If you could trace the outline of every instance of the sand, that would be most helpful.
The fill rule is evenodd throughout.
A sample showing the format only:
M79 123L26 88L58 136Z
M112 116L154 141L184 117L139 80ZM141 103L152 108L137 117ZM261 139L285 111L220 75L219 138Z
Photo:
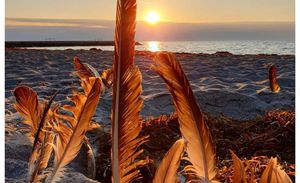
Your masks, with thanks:
M267 111L274 109L294 110L295 106L295 55L242 55L220 54L199 54L177 53L176 57L181 63L190 82L199 105L204 112L215 117L222 115L238 121L251 120L263 115ZM17 85L25 85L33 87L41 99L48 99L56 90L60 90L54 103L66 104L66 96L70 95L72 90L79 88L79 80L74 73L72 59L76 54L84 62L91 64L100 72L105 69L110 68L112 64L113 52L107 51L64 50L30 50L6 49L5 54L5 134L6 167L5 176L7 182L25 182L27 175L27 164L31 149L31 142L26 139L28 128L20 123L21 119L12 106L15 100L12 91ZM137 52L136 61L143 75L143 93L144 105L141 116L145 119L163 114L169 114L174 111L171 98L162 79L150 69L152 62L153 52ZM111 99L111 88L102 94L99 105L93 120L103 125L105 129L109 131L110 121ZM63 178L64 182L95 182L85 177L79 169L80 165L73 163L65 169L66 172ZM279 84L282 90L277 94L272 93L269 88L268 69L272 64L276 64Z

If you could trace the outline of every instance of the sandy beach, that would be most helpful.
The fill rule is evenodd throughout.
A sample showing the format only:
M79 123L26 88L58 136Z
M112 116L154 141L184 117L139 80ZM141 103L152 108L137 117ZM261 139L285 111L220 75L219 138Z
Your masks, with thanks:
M180 62L190 82L200 108L208 115L215 117L224 116L241 123L261 117L268 111L275 110L285 110L294 111L295 107L295 55L233 55L228 53L202 54L176 53L176 57ZM7 182L24 182L27 178L27 164L31 149L31 143L27 140L26 135L28 128L20 123L21 119L14 108L15 99L12 92L17 85L26 85L32 87L38 94L41 99L48 99L56 90L60 90L54 103L64 104L68 102L66 97L71 95L73 89L79 90L79 78L75 75L73 65L73 57L78 56L82 62L88 63L101 72L112 67L113 52L96 50L37 50L15 49L5 49L5 149L6 153L5 162L6 167L5 176ZM174 111L171 98L162 79L150 69L154 52L137 52L135 60L142 73L143 79L142 83L143 87L142 97L144 101L144 106L142 110L142 118L147 119L164 114L169 115ZM100 101L93 120L101 125L109 133L112 90L108 89L102 93ZM76 167L76 162L67 167L62 182L97 182L85 177ZM277 94L272 93L269 87L268 70L271 65L276 65L278 80L281 89Z

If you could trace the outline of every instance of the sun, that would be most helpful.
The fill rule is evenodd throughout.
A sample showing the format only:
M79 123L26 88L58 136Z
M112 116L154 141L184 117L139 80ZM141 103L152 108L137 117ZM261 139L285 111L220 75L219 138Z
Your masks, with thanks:
M155 24L155 23L159 22L160 18L158 14L156 12L152 11L153 12L149 12L145 17L145 21L151 24Z

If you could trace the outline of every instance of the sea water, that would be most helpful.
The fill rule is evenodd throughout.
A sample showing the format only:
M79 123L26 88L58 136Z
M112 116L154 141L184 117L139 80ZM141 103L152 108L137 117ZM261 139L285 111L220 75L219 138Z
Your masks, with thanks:
M214 53L220 51L227 51L234 54L284 54L295 55L295 43L286 41L174 41L170 42L152 41L148 41L146 42L142 42L141 41L142 45L136 45L136 50L145 51L150 51L154 52L159 51L180 52L195 53ZM104 50L109 50L111 51L115 48L112 46L77 46L73 47L43 47L40 48L34 47L30 49L46 49L53 50L76 49L81 49L88 50L91 48L96 48Z

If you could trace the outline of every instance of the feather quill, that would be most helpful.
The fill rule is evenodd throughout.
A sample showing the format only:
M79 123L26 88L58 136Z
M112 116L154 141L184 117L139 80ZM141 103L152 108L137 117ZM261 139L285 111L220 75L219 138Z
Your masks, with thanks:
M50 109L51 104L55 97L55 94L49 101L44 110L44 115L41 120L38 130L36 134L35 141L36 143L33 144L33 147L31 156L29 160L29 172L31 176L31 182L36 182L36 179L39 173L46 168L47 168L48 162L51 156L53 150L53 146L50 144L52 144L54 139L53 128L53 113L52 109Z
M142 89L141 86L141 74L138 68L134 65L135 43L134 39L135 33L136 5L136 0L117 0L116 23L114 49L115 47L115 56L113 66L113 93L112 116L112 172L113 176L112 179L114 183L123 183L130 182L139 176L139 171L136 170L137 167L147 163L147 160L136 161L135 159L144 151L136 149L145 141L145 137L138 137L140 133L142 126L139 113L140 113L143 102L140 97Z
M45 119L47 119L47 116L49 121L50 120L48 116L48 114L51 109L51 105L55 98L58 92L57 90L52 97L50 99L48 103L45 103L44 111L40 121L38 125L38 126L35 137L33 145L32 151L34 151L36 144L40 138L39 139L40 135L40 134L43 128L44 128L44 123L47 122L45 123L49 122Z
M231 153L233 161L233 166L234 172L233 179L233 183L247 183L246 172L245 173L245 168L243 164L243 163L233 151L231 151Z
M176 173L177 175L177 170L180 164L180 161L184 152L185 144L184 139L179 139L174 143L161 162L159 166L156 171L153 181L153 183L175 183L177 182L177 178Z
M174 55L166 53L159 53L154 59L154 63L153 68L163 79L166 83L169 90L173 98L173 102L175 106L176 111L178 115L180 128L182 135L187 142L187 151L189 159L193 166L189 166L189 171L193 170L193 171L199 178L205 182L208 182L214 179L216 172L215 154L212 140L209 131L203 118L203 115L198 106L187 78L185 75L181 66L175 59Z
M35 150L33 152L30 159L29 163L31 164L29 167L31 176L30 181L31 182L37 182L38 177L39 173L40 172L46 168L48 164L48 162L51 156L53 150L53 146L50 144L52 144L54 139L54 135L52 131L52 127L50 126L49 126L45 129L46 131L40 134L44 136L42 143L38 143Z
M55 180L56 176L61 169L62 168L73 160L78 154L83 142L84 137L86 132L89 128L91 119L96 109L99 100L99 96L101 91L101 83L99 78L91 78L82 80L81 85L85 93L76 93L72 95L71 101L75 104L71 106L65 104L62 108L66 111L71 112L73 116L66 115L58 113L58 108L54 111L54 115L58 125L54 127L57 133L55 148L54 170L52 172L46 180L46 182L51 182Z
M292 181L288 175L278 166L277 162L277 158L271 158L268 164L261 177L260 182L261 183L292 183Z

